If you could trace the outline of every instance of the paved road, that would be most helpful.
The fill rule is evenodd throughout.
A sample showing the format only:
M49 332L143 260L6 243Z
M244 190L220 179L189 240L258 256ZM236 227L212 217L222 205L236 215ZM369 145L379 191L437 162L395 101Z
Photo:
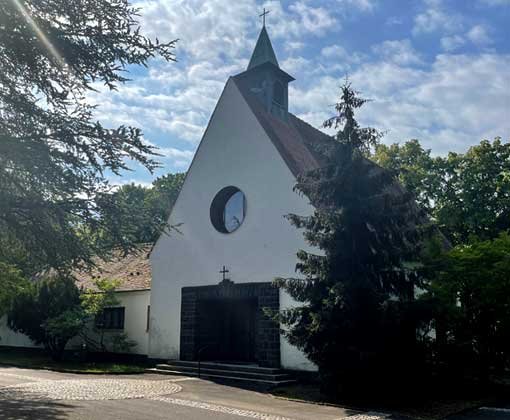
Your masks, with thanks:
M510 404L499 404L496 406L492 406L482 407L477 409L471 410L467 412L449 417L448 420L510 420Z
M63 419L84 420L100 419L105 420L141 420L145 419L188 420L206 419L213 420L235 420L250 418L262 420L335 420L348 418L350 420L378 420L380 416L360 413L345 409L293 402L274 398L269 395L196 379L148 374L144 375L86 375L66 374L40 370L9 368L0 368L0 420L59 420Z

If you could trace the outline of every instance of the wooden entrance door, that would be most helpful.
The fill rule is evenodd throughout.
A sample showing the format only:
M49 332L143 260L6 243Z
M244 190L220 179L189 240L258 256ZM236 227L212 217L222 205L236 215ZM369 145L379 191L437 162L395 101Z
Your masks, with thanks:
M200 345L204 348L203 359L236 362L254 362L256 353L256 330L257 300L252 298L250 299L228 299L206 300L199 303L199 331Z

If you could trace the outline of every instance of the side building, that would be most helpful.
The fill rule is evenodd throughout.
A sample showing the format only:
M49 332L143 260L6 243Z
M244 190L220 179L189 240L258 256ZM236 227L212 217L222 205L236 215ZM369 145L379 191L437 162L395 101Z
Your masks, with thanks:
M97 262L97 268L90 272L74 272L78 287L89 293L97 293L96 280L100 278L119 281L115 294L118 301L117 305L107 309L95 327L91 326L88 334L94 342L104 342L108 351L125 353L125 349L116 349L112 339L120 334L125 334L128 340L134 343L128 353L139 355L148 355L151 281L151 269L148 256L151 247L147 246L135 253L125 256L116 255L108 262ZM5 315L0 321L0 347L27 348L39 348L27 336L13 331L8 327ZM67 349L82 348L83 340L77 337L68 344Z

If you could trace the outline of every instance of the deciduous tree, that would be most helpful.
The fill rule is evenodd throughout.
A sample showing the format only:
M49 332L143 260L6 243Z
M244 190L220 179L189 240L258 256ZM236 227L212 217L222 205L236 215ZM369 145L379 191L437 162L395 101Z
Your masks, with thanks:
M102 197L102 224L110 226L110 229L96 231L96 240L101 243L103 247L110 248L120 242L139 244L144 243L154 243L166 228L169 215L184 180L185 173L176 173L163 176L156 179L150 187L132 184L124 185L112 194Z
M422 207L426 209L441 230L453 244L467 243L472 235L482 239L496 238L500 232L510 229L510 143L502 141L499 137L492 142L484 140L464 153L450 153L446 156L431 156L430 150L424 150L417 140L408 141L402 145L394 144L390 146L378 145L372 158L380 165L395 172L402 184L413 193Z
M434 314L433 321L437 334L438 342L436 343L438 362L456 374L476 373L486 380L491 372L502 375L510 365L510 233L502 232L496 239L482 241L474 239L468 244L458 245L448 252L436 254L435 258L431 259L431 283L427 288L427 293L421 296L421 300L428 303L433 309Z

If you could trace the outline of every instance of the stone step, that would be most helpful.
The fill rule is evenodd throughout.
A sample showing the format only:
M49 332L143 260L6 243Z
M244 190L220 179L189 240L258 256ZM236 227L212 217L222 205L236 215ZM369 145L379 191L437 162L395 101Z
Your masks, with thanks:
M274 387L279 386L295 383L296 381L291 379L281 380L270 380L250 378L241 377L224 374L225 375L215 374L201 374L201 378L207 378L215 380L219 380L240 382L251 383L261 385ZM193 372L173 371L168 369L150 368L145 370L148 373L156 373L160 374L173 375L188 376L197 377L199 373Z
M201 362L201 368L218 369L228 371L238 371L259 373L268 374L277 374L282 373L282 370L278 368L273 368L261 367L257 365L253 364L232 364L226 363L212 362L206 361L208 362ZM167 362L173 366L190 367L198 367L198 362L194 361L187 361L171 360Z
M278 381L289 380L292 378L287 374L277 370L278 373L261 373L257 371L244 370L242 366L238 366L238 370L225 370L216 365L212 366L209 364L205 366L201 365L200 371L203 376L211 374L212 375L226 375L251 379L249 378L273 381ZM155 367L163 370L178 371L188 373L198 373L198 366L179 366L174 363L169 364L159 364Z

